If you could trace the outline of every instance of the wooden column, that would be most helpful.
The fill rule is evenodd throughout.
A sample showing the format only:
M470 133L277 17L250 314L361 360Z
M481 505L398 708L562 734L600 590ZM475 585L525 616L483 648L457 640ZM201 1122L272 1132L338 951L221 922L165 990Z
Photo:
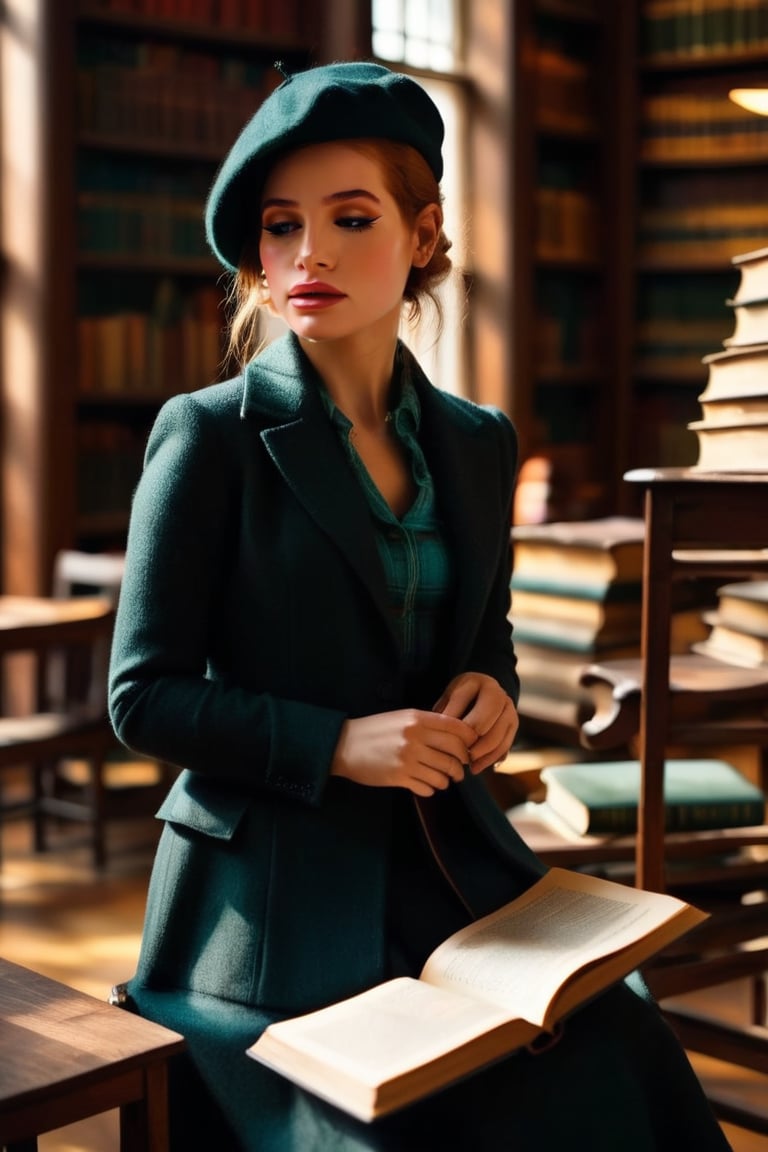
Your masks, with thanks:
M491 0L474 0L467 8L467 71L472 83L468 139L468 188L472 315L469 383L473 400L495 404L514 417L518 397L514 392L515 358L525 350L514 347L510 338L514 297L518 286L515 269L530 268L530 259L517 253L518 244L531 242L514 227L512 182L533 180L527 160L518 162L513 119L519 72L513 62L515 29L524 23L529 0L510 5Z
M72 281L74 230L72 119L73 88L62 84L62 76L71 75L69 55L72 49L70 0L5 0L0 28L0 136L2 140L2 202L0 209L3 269L0 351L2 378L1 439L2 591L37 595L50 590L53 551L68 543L73 519L73 426L72 365L75 354Z

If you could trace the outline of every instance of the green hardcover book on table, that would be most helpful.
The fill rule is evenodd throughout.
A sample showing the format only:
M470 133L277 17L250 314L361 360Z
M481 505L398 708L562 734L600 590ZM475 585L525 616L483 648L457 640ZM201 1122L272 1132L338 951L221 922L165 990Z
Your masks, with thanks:
M546 800L550 808L580 834L601 835L626 835L636 832L641 772L639 760L560 764L545 767L541 773L541 780L546 786ZM675 759L666 761L664 786L666 829L671 832L758 825L765 821L765 797L762 791L729 763L716 759Z

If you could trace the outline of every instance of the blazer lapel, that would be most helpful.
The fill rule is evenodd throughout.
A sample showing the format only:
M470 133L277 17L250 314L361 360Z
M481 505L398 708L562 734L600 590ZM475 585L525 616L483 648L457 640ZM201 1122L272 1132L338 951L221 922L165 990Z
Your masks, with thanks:
M242 413L244 417L257 416L261 425L260 436L270 456L294 494L317 524L341 551L368 590L392 637L396 639L388 607L384 573L370 526L370 511L363 491L353 476L319 395L321 384L293 337L289 336L269 346L246 370Z

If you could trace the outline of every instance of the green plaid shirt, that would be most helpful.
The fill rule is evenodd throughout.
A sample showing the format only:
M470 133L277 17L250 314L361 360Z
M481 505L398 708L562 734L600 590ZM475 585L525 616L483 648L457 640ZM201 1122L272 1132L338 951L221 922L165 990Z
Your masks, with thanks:
M436 646L441 611L447 603L451 581L450 560L436 512L433 481L418 441L420 406L414 386L404 377L399 402L389 418L410 459L417 495L411 507L400 520L395 516L375 485L350 439L351 422L323 390L323 400L353 469L364 490L370 509L379 553L384 569L391 611L397 627L403 656L409 673L416 676L428 665Z

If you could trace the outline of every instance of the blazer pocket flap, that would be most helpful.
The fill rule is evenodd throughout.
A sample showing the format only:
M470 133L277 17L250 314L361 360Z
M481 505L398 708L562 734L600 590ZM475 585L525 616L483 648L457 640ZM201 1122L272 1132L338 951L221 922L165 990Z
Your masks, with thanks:
M217 839L228 840L232 838L249 803L249 796L225 788L195 773L183 771L176 779L170 791L157 812L158 818Z

